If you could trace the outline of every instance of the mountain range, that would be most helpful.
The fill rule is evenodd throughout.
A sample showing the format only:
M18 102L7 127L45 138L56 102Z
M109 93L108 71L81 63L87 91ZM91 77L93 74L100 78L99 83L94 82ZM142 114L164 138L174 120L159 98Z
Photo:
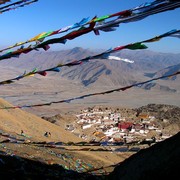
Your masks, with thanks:
M67 98L80 96L85 94L114 89L130 85L135 83L149 80L149 79L173 73L180 70L180 54L163 53L146 50L124 50L110 55L128 59L135 62L133 63L128 63L123 61L102 59L94 59L76 66L66 67L61 67L59 72L48 72L46 77L36 74L34 77L26 78L9 85L1 86L1 95L0 97L16 105L33 104L45 102L55 101ZM136 107L151 103L171 104L179 106L180 79L179 75L174 77L160 80L145 84L140 87L136 87L132 88L126 92L115 92L109 95L98 96L75 102L78 106L82 104L87 106L92 105L101 104L116 105L132 107ZM36 68L42 70L54 67L61 64L78 60L105 52L102 50L96 50L84 49L80 47L76 47L72 49L53 51L42 52L44 51L33 52L22 55L18 58L13 58L6 60L0 62L1 74L0 81L1 81L13 78L24 73L24 71L29 72ZM55 109L63 108L71 105L74 110L75 104L56 104ZM50 113L49 107L45 112ZM40 110L35 113L38 114Z
M145 80L150 77L160 76L180 70L180 65L179 61L180 57L180 54L161 53L144 50L138 50L134 51L130 50L123 50L112 55L119 57L135 61L133 64L121 61L101 59L99 60L91 60L78 66L68 67L62 67L60 73L53 73L53 76L58 77L60 76L71 80L81 82L85 86L95 85L96 86L124 86L140 81ZM54 51L48 52L35 52L20 56L21 57L17 59L13 58L9 60L1 62L1 66L12 67L18 69L22 72L24 70L32 70L33 68L37 68L41 70L56 66L61 63L65 63L70 62L77 60L100 53L100 51L93 51L88 49L84 49L79 47L75 47L75 48L67 50ZM164 88L168 91L170 89Z
M122 50L122 51L112 54L118 57L129 59L135 62L132 64L121 61L100 59L101 60L92 60L79 66L69 67L62 67L61 72L54 75L59 76L73 80L80 81L85 87L94 83L100 83L101 81L106 84L113 85L126 85L133 82L140 80L145 77L151 77L165 75L171 73L180 69L180 65L179 61L180 57L180 54L161 53L144 50L138 50L134 51L130 50ZM14 58L1 62L0 66L13 67L17 69L24 70L31 70L36 67L41 70L52 67L56 66L57 64L70 62L75 60L79 60L86 57L94 55L101 51L93 51L88 49L84 49L79 47L74 48L69 50L65 50L46 52L35 52L20 56L20 58Z

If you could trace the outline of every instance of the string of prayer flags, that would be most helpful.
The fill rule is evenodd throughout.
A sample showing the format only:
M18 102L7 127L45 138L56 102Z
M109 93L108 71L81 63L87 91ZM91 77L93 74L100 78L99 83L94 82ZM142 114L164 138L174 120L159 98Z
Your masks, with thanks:
M60 38L54 38L43 42L33 46L31 45L26 48L22 47L14 51L12 51L0 56L0 60L12 58L10 57L19 57L20 54L25 53L25 54L28 53L33 50L38 50L40 48L44 49L46 51L50 48L49 44L55 44L60 43L65 44L67 40L71 40L77 38L77 37L90 32L94 30L93 29L95 24L93 21L90 25L89 23L89 27L83 27L64 36Z
M177 0L163 0L165 1L159 0L155 0L154 2L146 3L143 4L134 8L127 10L108 15L100 16L102 17L97 17L89 21L87 20L90 18L84 18L78 23L53 31L45 32L41 33L30 39L26 41L17 43L4 49L0 50L0 52L2 52L6 50L11 49L18 46L35 41L37 42L35 43L43 42L46 37L61 33L66 32L75 28L79 28L92 23L93 21L95 24L94 29L93 29L96 35L99 35L99 30L106 31L104 32L115 31L116 29L120 23L126 23L136 21L143 19L148 16L162 12L169 10L172 10L177 8L180 7L180 2ZM107 22L104 21L109 18L113 18L116 17L116 19L111 20Z
M162 38L169 36L172 37L178 37L176 35L180 34L180 30L178 30L174 29L170 31L163 34L150 39L143 41L142 42L142 43L153 42L158 41ZM173 36L174 35L176 36Z
M0 50L0 52L2 52L6 50L11 49L18 46L23 45L27 43L34 42L32 41L42 42L46 37L54 35L65 32L69 30L71 30L75 28L81 27L87 22L89 18L83 18L81 21L70 26L54 31L46 32L41 33L30 39L24 42L17 43L12 46L10 46L4 49ZM59 43L61 43L60 41Z
M12 0L0 0L0 5L4 4L11 1Z
M180 73L180 71L179 71L177 72L176 72L172 74L162 76L145 81L137 83L124 87L114 89L102 92L88 94L76 97L63 100L58 101L54 101L40 104L29 105L17 106L1 107L0 109L8 109L27 108L38 107L45 106L49 106L53 104L62 103L70 103L70 102L75 100L79 100L89 97L99 95L109 94L115 92L124 91L133 87L138 87L143 85L144 84L149 83L153 81L156 81L160 79L163 79L179 75Z
M81 28L78 30L72 32L60 38L56 38L48 40L38 44L39 45L31 46L31 45L26 48L25 48L22 46L18 49L17 50L8 52L0 56L0 61L6 59L10 59L8 58L14 57L18 58L22 53L26 53L25 54L30 52L33 50L39 50L37 49L42 48L46 51L50 48L50 44L62 43L62 44L66 43L67 39L70 40L71 40L78 37L79 36L87 33L91 31L93 31L93 26L94 28L95 23L93 23L88 26L90 27L85 28ZM151 42L158 41L162 38L167 37L178 37L178 35L180 32L180 30L177 30L175 29L158 36L157 36L147 40L130 44L124 46L113 48L115 49L111 51L112 54L112 51L115 51L127 48L128 49L134 50L137 49L146 49L147 47L143 44L141 43L146 43ZM174 34L176 36L171 36ZM97 55L100 56L102 55ZM97 56L96 58L98 58Z
M180 38L180 32L178 32L176 33L169 35L172 37Z
M62 37L58 38L51 39L41 43L35 46L35 48L43 48L45 50L47 45L52 44L61 43L65 44L67 40L71 40L77 38L77 37L90 32L94 30L93 29L95 25L95 24L93 21L90 25L89 23L89 27L82 27L79 29L75 31L73 31Z
M149 3L150 2L146 3L148 2L141 4L141 5L136 7L132 9L134 11L132 12L140 13L145 11L150 10L157 7L157 6L160 7L158 6L162 7L162 5L167 3L169 1L163 0L158 0L160 1L156 1Z
M126 48L132 50L142 49L146 49L149 48L145 45L138 42L138 43L131 44L126 46Z
M45 38L53 35L57 35L57 34L65 32L69 30L73 30L72 29L81 27L86 23L88 22L89 18L83 18L81 21L74 24L66 27L64 28L59 29L54 31L45 32L41 33L30 39L26 41L22 42L16 43L13 45L8 47L1 50L0 51L1 52L5 51L6 50L11 49L18 46L21 46L28 43L36 41L38 43L43 42Z
M12 6L23 4L25 1L21 1L23 0L19 1L18 1L7 5L2 7L0 7L0 11L1 10L8 8ZM27 1L28 1L29 0L27 0Z
M93 21L90 25L89 23L89 27L83 27L66 35L59 38L55 38L45 41L41 43L40 42L35 45L34 46L30 45L26 48L25 48L22 46L18 49L9 53L9 52L1 56L0 55L0 60L5 59L6 59L16 56L14 57L18 57L21 53L25 53L25 54L33 50L37 50L38 48L42 48L46 51L50 48L49 45L49 44L53 44L60 43L65 44L67 40L71 40L77 37L87 33L93 30L95 24ZM42 34L37 37L39 39L41 39L48 35L50 35L50 33L45 33L47 34ZM19 42L18 46L20 44ZM23 44L22 42L21 45ZM53 34L52 32L51 34Z
M157 0L151 3L146 3L140 6L133 9L127 10L129 11L129 15L127 16L120 16L116 19L107 22L103 21L102 21L94 27L96 31L100 30L104 31L105 28L105 32L107 28L118 26L121 23L127 23L141 20L151 15L163 12L170 10L173 10L180 7L180 1L176 0L167 0L161 1ZM114 28L113 29L114 31Z
M39 0L20 0L22 1L18 1L14 3L11 3L11 4L1 7L0 8L0 14L3 13L7 11L14 10L18 8L23 7L27 5L31 4L38 1Z
M26 71L21 75L17 77L7 80L0 82L0 85L10 84L15 82L16 81L26 77L32 76L36 74L43 75L41 76L46 76L49 71L58 72L61 70L58 68L65 66L71 67L72 66L80 65L85 62L88 62L89 60L98 59L108 59L112 60L113 59L117 60L121 60L128 63L132 63L135 61L131 61L127 59L122 59L118 57L112 56L110 56L110 54L125 49L136 50L140 49L144 49L149 48L145 45L141 43L149 43L154 42L154 39L156 39L156 41L166 37L171 36L174 34L176 34L180 33L180 30L172 30L170 31L165 33L143 41L129 44L123 46L119 46L112 49L112 48L107 50L104 52L93 56L89 56L79 60L74 60L74 61L63 64L58 64L57 66L43 70L39 71L38 71L36 67L32 72L26 73ZM17 52L15 53L10 52L3 56L3 58L7 58L10 54L11 57L12 53L14 57L18 55ZM18 53L19 52L21 53L23 49L19 49ZM27 51L26 48L25 51ZM0 58L1 60L1 55Z

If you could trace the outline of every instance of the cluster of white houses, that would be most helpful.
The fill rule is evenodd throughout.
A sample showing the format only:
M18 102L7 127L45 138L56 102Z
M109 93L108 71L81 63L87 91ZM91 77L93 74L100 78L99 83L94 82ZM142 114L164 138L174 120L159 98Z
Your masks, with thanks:
M82 111L81 114L77 114L76 117L76 125L80 127L80 129L84 132L91 128L92 129L94 130L92 134L89 134L90 138L94 137L94 140L100 141L117 142L122 142L129 143L140 140L145 139L149 140L148 139L152 136L148 136L151 134L155 135L157 141L160 141L166 138L170 137L170 135L167 136L163 135L161 127L157 125L156 121L154 116L150 116L146 115L141 116L136 119L131 119L124 117L122 117L120 112L114 112L108 109L103 110L98 108L94 108L90 110L88 109ZM88 139L88 135L86 134L82 134L79 136L86 140Z

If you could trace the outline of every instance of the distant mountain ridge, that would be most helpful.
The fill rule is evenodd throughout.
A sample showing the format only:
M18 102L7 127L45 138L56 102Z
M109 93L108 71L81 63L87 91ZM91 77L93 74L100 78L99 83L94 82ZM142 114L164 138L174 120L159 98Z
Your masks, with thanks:
M180 54L162 53L154 52L146 50L138 50L134 51L130 50L123 50L112 55L114 55L122 58L126 58L134 61L134 63L132 64L121 61L109 60L102 59L98 60L91 60L88 62L81 65L70 67L62 67L60 73L48 73L56 78L60 76L74 81L81 82L85 86L124 86L141 81L147 80L147 78L152 77L164 75L175 71L180 67L179 61L180 57ZM57 64L69 62L97 54L102 52L93 51L88 49L84 49L80 47L76 47L68 50L53 51L45 52L33 52L26 55L22 55L18 59L13 58L9 60L2 61L1 66L10 66L19 69L23 72L23 70L31 70L36 67L41 70L52 67L56 66ZM172 92L176 92L176 89L171 88L165 85L160 85L155 87L163 90ZM152 84L147 87L143 86L142 88L146 89L150 89L156 85Z
M171 66L165 68L160 70L160 71L153 73L148 73L144 75L150 77L152 77L150 78L157 77L164 75L166 76L174 73L178 71L180 71L180 62L179 64ZM174 80L178 77L175 76L170 79L173 80ZM168 79L167 77L166 79Z

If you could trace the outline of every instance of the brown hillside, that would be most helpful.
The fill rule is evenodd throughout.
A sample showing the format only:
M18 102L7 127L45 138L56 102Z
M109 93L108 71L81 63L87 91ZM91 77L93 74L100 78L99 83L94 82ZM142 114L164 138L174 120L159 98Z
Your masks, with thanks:
M30 136L33 140L40 141L61 141L66 142L71 141L76 142L80 141L80 139L66 131L62 128L56 125L46 121L36 116L22 110L18 109L0 109L0 129L7 132L11 133L20 134L22 129L26 135ZM11 106L9 103L1 99L0 100L0 107ZM47 131L51 133L51 137L45 137L44 134Z

